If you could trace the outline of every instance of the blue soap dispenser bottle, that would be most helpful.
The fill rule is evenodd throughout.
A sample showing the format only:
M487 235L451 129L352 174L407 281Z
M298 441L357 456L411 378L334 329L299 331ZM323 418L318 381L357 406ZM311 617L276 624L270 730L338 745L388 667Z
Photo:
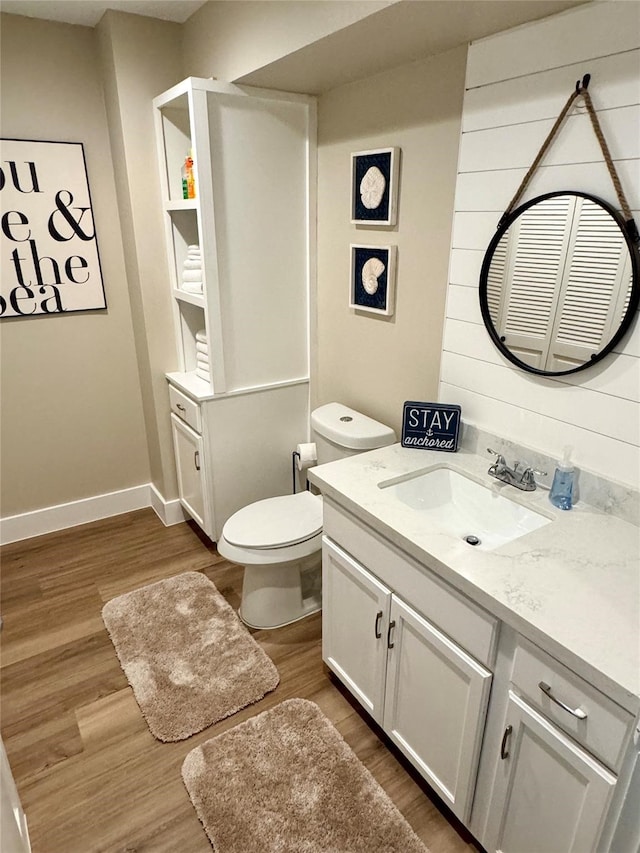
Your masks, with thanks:
M549 499L553 505L563 510L571 510L573 503L573 498L575 474L574 468L570 460L572 447L567 445L564 449L562 462L556 467L552 484L549 495Z

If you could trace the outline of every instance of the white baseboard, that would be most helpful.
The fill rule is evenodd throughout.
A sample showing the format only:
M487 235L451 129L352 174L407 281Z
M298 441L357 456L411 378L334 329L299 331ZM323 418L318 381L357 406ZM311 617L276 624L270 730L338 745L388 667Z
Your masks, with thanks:
M167 502L158 491L153 484L149 484L150 496L150 504L165 526L171 526L184 521L189 517L183 509L179 499L175 499Z
M185 521L185 516L178 500L165 501L152 484L147 483L142 485L106 494L41 509L0 519L0 544L6 544L37 536L151 506L166 526Z

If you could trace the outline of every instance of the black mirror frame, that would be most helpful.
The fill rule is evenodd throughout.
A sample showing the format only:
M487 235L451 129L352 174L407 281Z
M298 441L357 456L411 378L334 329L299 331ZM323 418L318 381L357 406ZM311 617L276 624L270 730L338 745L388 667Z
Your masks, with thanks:
M576 373L589 367L601 360L614 348L625 335L632 323L640 302L640 256L638 245L634 240L629 226L618 211L608 203L597 197L585 192L569 190L553 192L538 196L522 205L502 218L484 256L480 275L479 288L480 307L484 324L493 342L498 349L510 362L529 373L545 376L561 376ZM571 195L591 200L607 210L617 223L624 236L630 254L632 269L632 290L628 308L616 333L601 351L591 356L589 360L577 367L562 371L548 371L533 367L520 360L505 346L490 317L487 295L488 272L496 247L512 223L526 210L534 205L551 198L564 195Z

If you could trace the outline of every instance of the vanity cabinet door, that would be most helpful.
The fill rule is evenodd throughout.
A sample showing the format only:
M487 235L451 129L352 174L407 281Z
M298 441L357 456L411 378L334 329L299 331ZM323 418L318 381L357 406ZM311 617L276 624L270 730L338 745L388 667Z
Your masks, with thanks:
M173 413L171 419L180 501L187 511L201 528L209 535L211 526L208 522L207 515L206 484L204 468L203 438Z
M397 745L462 821L467 821L470 813L492 675L438 629L394 596L390 616L389 644L383 727Z
M617 778L545 718L527 705L521 698L510 691L501 752L497 762L488 824L487 849L508 853L593 853L596 849L605 814Z
M323 660L349 689L377 722L382 725L389 616L391 594L389 590L341 549L324 537L322 567L323 578L322 639Z

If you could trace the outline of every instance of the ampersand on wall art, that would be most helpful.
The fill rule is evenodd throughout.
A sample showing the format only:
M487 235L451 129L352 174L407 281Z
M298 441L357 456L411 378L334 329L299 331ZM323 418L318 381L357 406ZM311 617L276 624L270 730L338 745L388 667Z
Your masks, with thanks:
M80 143L1 139L0 198L2 202L0 244L0 319L104 309L106 303L83 147Z

